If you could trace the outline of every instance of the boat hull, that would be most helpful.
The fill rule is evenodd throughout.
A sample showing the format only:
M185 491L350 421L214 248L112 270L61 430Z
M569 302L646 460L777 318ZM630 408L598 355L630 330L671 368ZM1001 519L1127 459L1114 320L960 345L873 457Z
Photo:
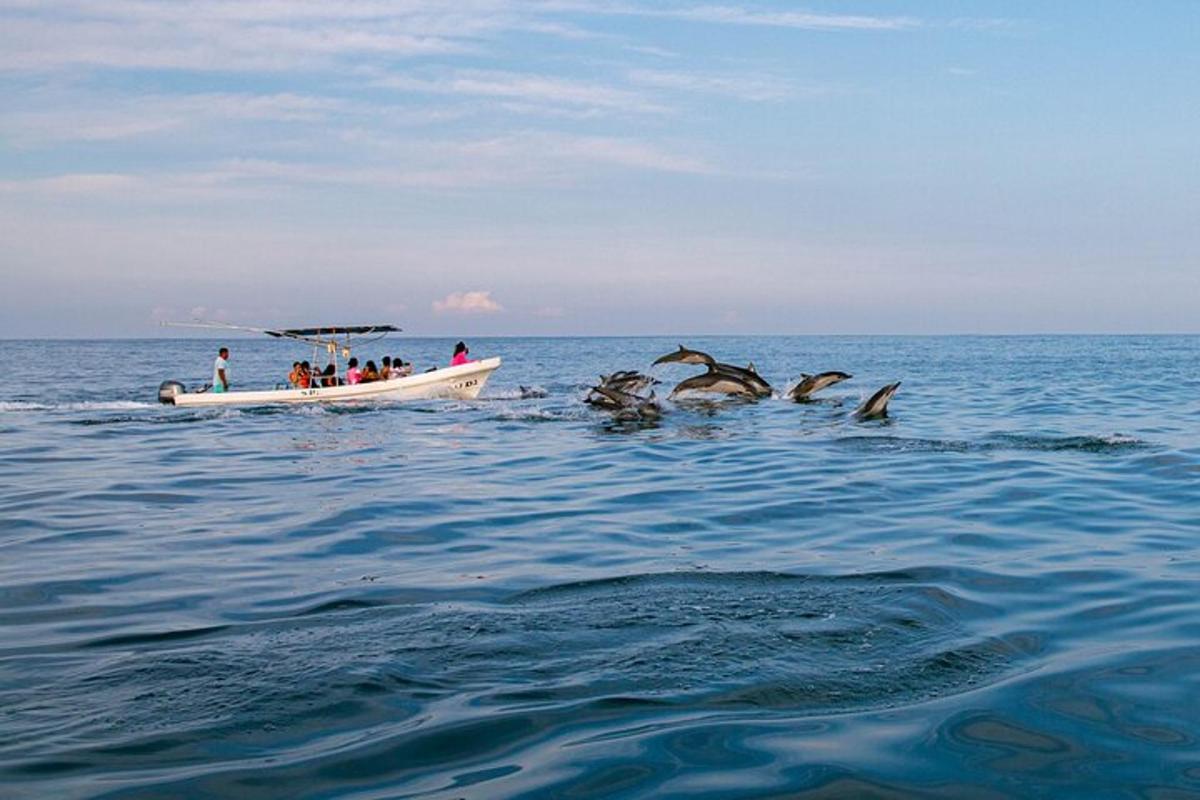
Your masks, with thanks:
M452 367L447 367L401 378L347 386L247 391L181 393L172 398L174 405L185 407L211 406L388 401L439 398L468 400L477 398L490 376L502 364L499 356Z

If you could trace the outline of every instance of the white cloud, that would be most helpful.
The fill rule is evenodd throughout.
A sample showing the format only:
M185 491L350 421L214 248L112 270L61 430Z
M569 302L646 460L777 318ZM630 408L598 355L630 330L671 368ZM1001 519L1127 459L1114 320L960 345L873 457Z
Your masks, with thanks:
M201 305L191 307L187 314L188 321L215 322L220 322L229 323L233 319L233 315L227 308L211 308ZM184 322L186 320L176 319L166 321Z
M470 157L484 157L510 165L524 163L534 173L540 170L550 171L555 161L561 164L602 164L664 172L695 174L711 174L717 170L702 159L637 139L599 136L579 136L542 132L528 133L463 144L462 151Z
M232 122L320 122L335 114L342 118L351 113L373 113L365 106L336 98L283 93L271 94L204 93L180 95L123 95L98 98L74 92L27 98L24 102L40 106L29 110L12 111L0 120L0 131L12 141L25 145L39 145L67 141L106 142L168 134L176 136L183 130L194 130L203 126L220 127Z
M531 33L571 40L596 38L600 35L558 18L565 12L553 5L500 0L464 0L450 5L440 0L338 0L107 0L101 4L89 0L8 0L0 6L0 70L50 70L81 66L219 71L238 70L276 71L333 65L347 60L390 59L479 52L485 43L507 33Z
M353 162L242 158L218 160L198 169L168 169L118 173L67 173L43 177L0 180L0 193L45 196L79 196L143 198L152 203L175 201L216 200L234 193L274 190L281 186L338 186L387 189L446 190L469 188L558 185L600 169L613 168L688 175L715 175L720 171L704 159L673 147L630 138L581 136L541 131L531 131L492 138L462 141L421 141L381 142L365 153L355 153Z
M71 173L48 177L18 180L0 180L0 193L24 194L31 191L38 193L54 195L74 195L107 194L126 191L138 187L141 182L139 176L116 173Z
M604 85L542 75L480 70L462 70L437 78L422 78L400 75L381 78L375 82L378 86L410 92L430 93L474 97L484 97L530 104L560 105L617 111L647 113L661 113L665 108L640 93Z
M904 30L921 26L921 21L910 17L886 17L862 15L827 14L793 11L761 11L738 6L716 5L683 6L672 8L655 8L633 5L582 4L579 9L593 12L637 16L671 18L704 23L758 26L827 31L878 30Z
M680 18L706 22L779 27L813 30L901 30L915 27L919 24L917 20L907 17L880 17L872 16L819 14L787 11L771 12L753 11L738 7L720 6L701 6L667 13Z
M530 33L573 41L585 39L608 40L614 36L582 27L588 17L612 15L670 18L702 23L833 31L912 29L923 23L910 17L828 14L788 11L767 11L727 5L660 7L601 2L519 2L515 0L464 0L450 5L442 0L338 0L105 0L7 0L0 8L0 70L50 70L77 67L278 71L370 61L483 52L504 33ZM966 27L976 21L954 19L953 26ZM656 52L653 44L644 44L642 52ZM996 27L997 20L974 24ZM563 19L569 14L580 18L579 22Z
M503 307L491 298L491 291L469 291L465 292L453 292L441 300L434 301L432 305L433 311L438 314L455 313L463 314L492 313L503 311Z
M629 70L628 77L632 82L649 87L727 96L749 101L759 102L783 99L795 93L795 89L787 82L767 76L733 75L717 75L642 69Z

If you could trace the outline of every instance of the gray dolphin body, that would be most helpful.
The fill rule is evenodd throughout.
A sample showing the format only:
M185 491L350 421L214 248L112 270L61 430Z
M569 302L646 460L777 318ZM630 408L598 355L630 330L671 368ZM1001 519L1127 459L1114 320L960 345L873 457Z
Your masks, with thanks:
M855 419L862 421L886 418L888 414L888 404L901 385L899 381L883 387L876 392L857 409L853 415Z
M586 403L612 411L617 411L629 405L628 399L620 399L624 395L645 400L638 393L652 385L658 383L658 381L635 370L625 370L606 375L601 375L599 384L591 388L585 399Z
M716 364L715 360L709 355L700 351L691 350L680 344L678 350L659 357L652 364L656 366L661 364L674 363L711 366Z
M683 393L694 392L711 393L755 399L759 396L755 387L738 376L715 370L711 370L702 374L688 378L680 382L671 393L671 398Z
M746 369L733 365L717 362L709 366L710 370L737 378L751 386L756 397L769 397L773 391L771 385L759 375L751 363Z
M653 393L647 398L628 392L603 386L598 386L591 391L604 398L608 402L602 406L616 412L618 419L628 420L639 419L643 420L658 419L661 415L661 409Z
M801 375L802 380L788 392L788 397L796 402L805 402L815 393L852 377L850 374L838 371L831 371L813 375L805 374Z
M613 373L606 376L601 376L601 386L635 394L660 382L655 379L635 370L627 370Z
M624 404L621 400L613 398L610 393L615 391L602 386L596 386L591 389L585 398L584 402L602 409L610 411L617 411L623 408Z

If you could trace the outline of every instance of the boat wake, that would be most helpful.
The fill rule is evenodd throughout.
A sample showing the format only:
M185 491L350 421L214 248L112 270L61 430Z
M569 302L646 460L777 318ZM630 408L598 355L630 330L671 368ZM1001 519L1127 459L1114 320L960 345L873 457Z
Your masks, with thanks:
M137 401L79 401L55 403L51 403L28 401L0 401L0 412L9 412L13 413L32 412L121 411L126 411L157 408L159 404Z

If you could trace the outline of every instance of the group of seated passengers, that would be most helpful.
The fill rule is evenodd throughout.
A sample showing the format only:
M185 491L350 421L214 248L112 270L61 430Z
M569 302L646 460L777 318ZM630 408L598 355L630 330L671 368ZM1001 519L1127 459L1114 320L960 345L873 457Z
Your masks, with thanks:
M377 368L373 361L368 360L365 366L361 370L357 358L350 358L344 381L337 376L335 366L331 363L322 371L314 373L308 361L294 362L292 370L288 377L289 385L295 388L329 387L343 385L352 385L402 377L412 374L412 364L404 362L398 357L394 359L386 355L382 360L382 369Z
M336 376L334 365L330 364L322 371L314 371L308 361L294 362L292 370L288 377L288 384L294 388L310 388L320 386L335 386L341 383L340 379Z

